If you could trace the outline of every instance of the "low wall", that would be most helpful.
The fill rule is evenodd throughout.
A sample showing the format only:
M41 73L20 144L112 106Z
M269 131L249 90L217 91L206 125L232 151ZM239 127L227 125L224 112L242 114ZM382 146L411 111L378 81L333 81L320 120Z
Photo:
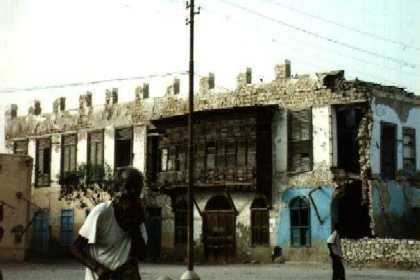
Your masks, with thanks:
M420 241L403 239L371 239L366 238L358 240L342 239L342 247L345 259L349 264L358 265L362 264L365 265L381 265L392 266L401 268L420 269Z

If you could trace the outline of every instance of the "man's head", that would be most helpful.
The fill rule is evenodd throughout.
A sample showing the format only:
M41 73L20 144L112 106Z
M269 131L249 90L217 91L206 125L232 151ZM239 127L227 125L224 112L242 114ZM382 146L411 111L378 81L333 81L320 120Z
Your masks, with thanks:
M125 167L118 170L114 182L114 187L115 197L118 202L126 202L135 201L139 199L140 194L143 187L143 176L141 172L135 168L131 167Z

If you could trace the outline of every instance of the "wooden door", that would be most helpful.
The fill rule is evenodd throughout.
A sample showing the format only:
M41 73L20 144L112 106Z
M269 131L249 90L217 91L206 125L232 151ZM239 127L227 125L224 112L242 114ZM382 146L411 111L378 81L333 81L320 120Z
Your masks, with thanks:
M224 263L232 261L235 256L236 245L235 247L236 240L235 235L235 215L233 210L207 210L204 214L203 228L204 238L205 255L208 261L220 263Z
M146 222L146 226L148 235L147 252L147 259L150 261L155 262L159 260L161 251L161 233L162 223L161 212L161 208L149 207L151 208L147 208L148 218Z
M43 256L47 255L49 248L49 213L48 209L44 209L34 214L32 229L33 229L31 246L32 250L35 255Z

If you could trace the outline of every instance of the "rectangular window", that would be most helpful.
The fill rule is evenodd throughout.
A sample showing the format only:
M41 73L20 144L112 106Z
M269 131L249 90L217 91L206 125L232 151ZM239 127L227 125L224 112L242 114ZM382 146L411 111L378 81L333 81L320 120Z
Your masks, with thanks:
M36 152L35 175L35 186L50 186L51 154L51 142L50 138L45 138L41 139L36 139Z
M163 148L161 151L161 161L160 163L161 171L165 171L164 172L168 170L168 150L167 148Z
M74 213L73 209L62 209L61 212L61 232L60 236L62 245L66 247L70 247L72 245L73 241L73 231L74 217Z
M14 154L23 155L27 155L28 153L28 140L19 140L14 142L13 152Z
M130 126L130 128L115 129L115 168L117 169L122 167L131 166L133 159L133 130Z
M236 144L235 140L231 139L227 139L226 144L225 142L226 158L226 163L227 167L236 167L237 163L236 161L237 159L236 148Z
M253 208L255 209L251 209L251 216L252 238L252 245L267 245L269 242L269 222L268 211L266 208L262 209Z
M360 122L362 118L362 109L352 106L344 105L342 106L337 106L336 109L337 138L337 164L338 168L343 169L350 172L360 173L359 154L358 135Z
M76 134L72 134L70 135L63 135L62 138L61 160L61 172L63 173L71 171L75 171L77 168L77 136Z
M187 225L187 206L185 202L185 205L176 205L178 206L175 210L175 244L183 244L187 243L188 226Z
M288 170L291 172L296 173L308 171L312 170L312 117L311 108L299 111L289 111L288 116Z
M176 170L176 166L177 152L176 146L171 146L168 151L168 165L167 167L168 171L172 171Z
M154 184L157 178L157 175L160 170L159 155L159 137L155 136L148 136L147 139L147 152L146 157L147 155L146 170L146 178L148 182L148 186L152 188L154 187Z
M88 150L87 161L89 165L96 166L103 166L104 162L104 132L102 131L98 131L96 132L92 132L88 133Z
M396 125L391 123L383 122L381 124L381 142L380 146L381 152L380 157L381 155L381 174L384 179L394 179L395 177L397 160L396 151Z
M416 152L415 145L416 141L415 136L415 129L406 127L404 127L403 130L403 166L404 174L408 176L412 176L415 174L416 170Z
M208 142L206 145L206 169L207 171L212 170L214 170L216 166L216 143L212 141L213 142Z
M89 132L87 138L87 162L89 170L89 174L88 181L96 181L100 180L104 173L104 133L103 131L96 131L94 132Z

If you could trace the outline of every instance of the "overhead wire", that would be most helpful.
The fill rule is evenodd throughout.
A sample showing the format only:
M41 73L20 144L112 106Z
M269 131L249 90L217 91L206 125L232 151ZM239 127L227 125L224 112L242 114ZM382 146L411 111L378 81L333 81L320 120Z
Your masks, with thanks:
M285 26L289 28L306 34L325 41L350 49L387 60L405 67L408 67L413 69L417 67L417 64L413 63L406 62L406 61L382 54L343 42L327 36L325 36L298 26L294 25L273 17L269 16L257 11L241 5L232 2L227 0L218 0L218 1L246 12L281 25Z
M115 82L134 80L139 80L150 79L154 78L171 76L178 75L184 75L188 74L188 71L181 71L177 72L171 72L160 74L154 74L143 76L138 76L118 78L99 80L84 82L67 83L63 84L52 85L42 86L38 86L23 88L14 88L0 89L0 93L9 93L21 91L27 91L42 90L49 89L64 88L71 87L86 86L100 84L102 83Z
M371 32L364 31L338 22L315 15L306 12L292 7L279 2L275 2L271 0L266 0L266 2L269 2L274 5L290 10L294 12L326 23L334 25L344 29L364 35L375 39L394 44L398 45L404 49L408 48L413 49L420 52L420 48L412 45L382 36L375 33Z
M328 53L332 53L332 54L357 61L377 67L383 67L383 65L367 60L344 54L336 51L328 50ZM372 74L365 71L357 67L351 67L358 69L359 74L360 73L380 81L384 81L395 85L402 88L406 88L405 87L387 78ZM307 46L312 44L298 39L293 36L288 36L286 40L281 42L282 45L291 45L289 39L301 43L297 46L304 51L308 52L307 48L303 48L302 46L308 47ZM203 10L214 14L217 16L223 17L227 21L232 21L232 17L229 16L224 13L223 14L217 11L208 8L205 6L201 8L204 9ZM317 67L324 67L326 66L315 63L312 61L305 60L299 57L293 59L294 61L298 61L302 62L306 65L309 65ZM410 72L405 72L393 67L387 66L386 68L390 70L418 77L420 76ZM322 52L326 52L327 50L319 46L311 46ZM280 44L279 39L273 37L271 43ZM331 64L337 64L337 61L331 62ZM322 61L325 62L325 60Z

